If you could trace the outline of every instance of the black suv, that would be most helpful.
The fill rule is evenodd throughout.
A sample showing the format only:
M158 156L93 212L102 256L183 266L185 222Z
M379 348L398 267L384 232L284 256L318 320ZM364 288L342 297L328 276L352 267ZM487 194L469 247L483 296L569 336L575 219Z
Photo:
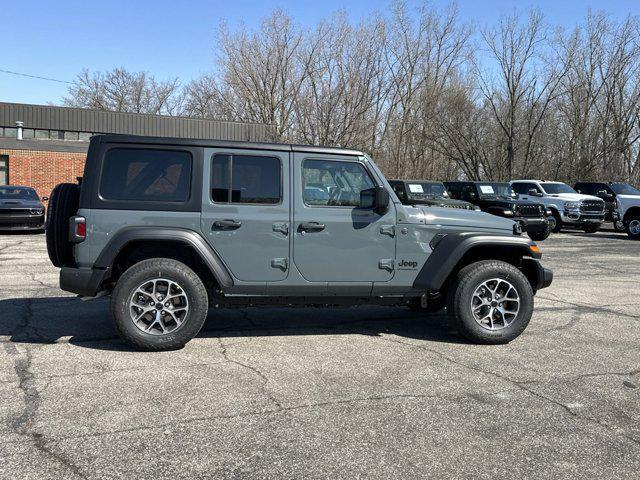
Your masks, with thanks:
M512 219L519 223L523 231L527 233L531 239L539 241L546 239L552 231L552 226L547 218L550 214L544 205L518 199L518 195L514 192L510 184L505 182L455 182L443 182L452 198L468 201L479 207L483 211L495 215Z
M443 183L441 182L414 180L389 180L389 183L403 205L419 205L436 206L472 210L480 210L480 208L466 201L451 199Z
M574 190L582 194L595 196L601 198L605 203L605 221L612 222L616 231L624 231L625 227L622 220L619 215L617 207L616 196L617 194L615 190L623 191L615 187L623 184L617 183L591 182L577 182L574 186Z

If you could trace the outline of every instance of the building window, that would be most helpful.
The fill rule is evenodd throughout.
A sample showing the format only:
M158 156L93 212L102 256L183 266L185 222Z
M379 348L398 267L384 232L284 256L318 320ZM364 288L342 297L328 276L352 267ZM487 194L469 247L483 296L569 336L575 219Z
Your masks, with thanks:
M0 155L0 185L8 185L9 181L9 157L6 155Z
M3 136L8 137L16 138L17 134L17 132L16 128L9 127L5 127L4 130Z
M69 131L65 131L64 134L64 140L78 140L78 132Z

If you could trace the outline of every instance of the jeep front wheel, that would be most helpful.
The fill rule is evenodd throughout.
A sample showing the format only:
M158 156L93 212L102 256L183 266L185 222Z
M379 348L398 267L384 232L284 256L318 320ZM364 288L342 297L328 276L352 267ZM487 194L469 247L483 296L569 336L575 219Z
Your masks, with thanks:
M208 310L208 301L207 292L201 280L196 273L184 264L172 259L156 258L139 262L126 270L118 280L111 299L111 309L117 331L126 342L139 349L151 351L172 350L180 348L197 335L205 322Z
M635 239L640 239L640 215L634 215L629 218L627 222L627 233L630 238Z
M544 230L536 232L528 232L528 235L532 240L537 241L542 241L546 239L550 236L552 229L552 225L549 223L545 228Z
M451 322L463 336L475 343L488 344L502 344L507 343L518 337L527 327L533 312L533 291L529 282L522 272L512 265L502 261L492 260L485 260L468 265L459 271L450 292L448 312L451 318Z
M552 216L548 218L551 226L551 231L554 233L558 233L561 231L563 224L562 220L559 213L555 210L552 210Z

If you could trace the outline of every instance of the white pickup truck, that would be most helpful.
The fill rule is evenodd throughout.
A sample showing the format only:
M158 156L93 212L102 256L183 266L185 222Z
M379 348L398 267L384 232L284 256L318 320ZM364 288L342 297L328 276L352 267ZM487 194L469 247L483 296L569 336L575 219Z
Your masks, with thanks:
M594 233L599 229L604 221L605 211L605 204L603 200L595 196L580 194L563 182L535 180L519 180L511 182L514 191L524 200L533 200L544 204L553 213L552 230L557 233L565 226L573 226L579 228L588 233Z

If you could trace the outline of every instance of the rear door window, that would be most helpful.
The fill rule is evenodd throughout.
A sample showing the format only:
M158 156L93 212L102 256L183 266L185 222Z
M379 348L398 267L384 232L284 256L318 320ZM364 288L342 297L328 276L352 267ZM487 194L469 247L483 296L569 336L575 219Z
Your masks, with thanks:
M280 159L276 157L245 155L217 154L212 158L211 181L211 199L217 203L270 204L279 204L282 196L282 169Z
M189 199L192 164L192 157L190 152L174 150L122 148L114 148L107 151L104 158L100 183L100 195L104 200L170 202L185 202Z

